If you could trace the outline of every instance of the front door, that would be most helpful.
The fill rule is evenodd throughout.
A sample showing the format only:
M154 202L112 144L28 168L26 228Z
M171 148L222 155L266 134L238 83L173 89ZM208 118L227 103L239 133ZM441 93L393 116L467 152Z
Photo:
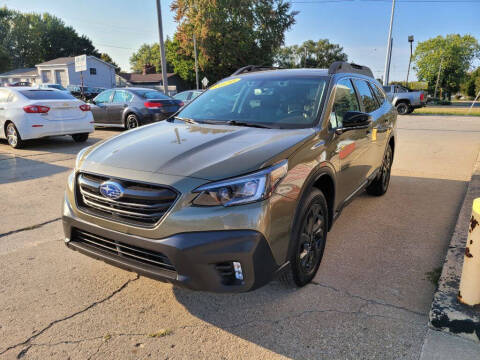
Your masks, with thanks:
M331 146L333 146L332 151L339 165L337 177L338 200L341 202L348 199L365 183L367 174L370 166L367 156L369 146L368 129L353 129L341 131L343 124L343 118L346 113L350 111L361 111L357 96L350 78L344 78L339 80L336 85L334 102L330 116L330 126L335 132Z
M111 103L108 107L108 122L112 124L123 125L123 113L125 109L128 105L126 99L127 92L123 90L115 90L113 98Z
M95 98L93 100L94 104L91 108L95 123L104 124L108 124L108 107L110 103L113 94L113 90L108 90L101 93Z

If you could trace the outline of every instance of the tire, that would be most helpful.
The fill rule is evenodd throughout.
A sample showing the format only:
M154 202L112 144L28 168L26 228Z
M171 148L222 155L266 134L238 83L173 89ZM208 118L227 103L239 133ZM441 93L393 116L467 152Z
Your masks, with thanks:
M17 148L15 149L22 148L24 145L24 141L22 140L20 135L17 129L13 123L9 122L5 130L5 134L7 139L8 144L13 148Z
M135 114L128 114L125 120L125 129L130 130L128 129L133 129L139 127L139 123L138 118Z
M290 258L290 264L279 277L280 282L290 287L295 286L301 287L309 283L315 276L322 260L327 237L328 227L328 211L327 202L322 192L317 189L313 189L307 197L302 201L300 210L295 220L291 238L292 244Z
M407 114L407 115L413 113L415 109L414 108L410 106L408 111Z
M402 103L404 102L397 104L396 107L397 111L399 115L406 115L408 113L410 106L406 103Z
M82 133L78 134L75 134L71 135L73 139L75 142L80 143L86 142L89 136L89 134L87 133Z
M393 153L392 146L388 145L385 153L380 172L374 180L366 189L367 193L374 196L380 196L384 195L387 191L389 186L391 171L393 160Z

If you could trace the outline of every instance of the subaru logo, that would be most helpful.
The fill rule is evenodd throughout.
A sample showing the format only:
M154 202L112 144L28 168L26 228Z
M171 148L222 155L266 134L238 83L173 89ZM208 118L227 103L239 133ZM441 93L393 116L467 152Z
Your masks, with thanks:
M100 186L99 190L100 192L103 196L113 200L116 200L122 197L124 193L124 189L123 188L119 183L112 181L104 181Z

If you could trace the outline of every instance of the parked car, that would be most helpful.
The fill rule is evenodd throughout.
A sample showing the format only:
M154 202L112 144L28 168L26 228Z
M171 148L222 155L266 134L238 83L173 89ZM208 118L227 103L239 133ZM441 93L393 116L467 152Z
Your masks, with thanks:
M65 243L70 248L117 266L192 289L220 292L240 292L258 288L277 276L286 283L303 286L313 279L321 263L328 232L344 207L365 189L370 195L381 196L387 192L395 147L395 128L397 113L367 67L337 61L328 70L302 69L254 71L253 67L237 72L213 86L179 112L174 119L134 130L85 149L78 154L75 168L69 177L63 210Z
M131 129L149 123L166 119L176 113L183 104L181 100L176 100L154 89L148 88L135 88L121 88L106 90L92 100L92 110L94 117L95 126L120 127Z
M383 88L392 104L396 107L397 110L400 115L404 115L412 113L415 109L420 108L425 106L427 100L424 91L411 91L399 85L391 85L389 86L384 86Z
M18 82L6 83L5 87L30 87L31 85L31 83L24 81L16 81Z
M16 87L14 88L0 88L0 138L6 139L12 148L21 148L24 144L25 140L50 136L65 135L71 135L75 142L86 142L90 133L94 131L92 114L89 105L63 92L51 89L41 89L30 87Z
M68 87L67 85L67 90L74 96L79 99L86 101L93 99L95 97L105 89L98 88L74 85L69 85Z
M189 90L181 92L173 96L174 99L181 100L185 105L189 103L198 96L203 93L203 90Z
M53 89L64 92L64 93L71 94L67 89L60 84L50 83L42 83L44 84L39 84L37 87L40 89Z

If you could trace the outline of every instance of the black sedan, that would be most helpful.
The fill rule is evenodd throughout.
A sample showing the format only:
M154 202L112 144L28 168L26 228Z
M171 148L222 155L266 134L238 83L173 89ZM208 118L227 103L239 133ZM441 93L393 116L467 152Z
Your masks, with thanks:
M149 88L135 88L119 88L107 90L101 93L92 100L91 112L93 113L95 126L116 127L123 127L127 129L131 129L148 123L165 120L178 111L178 109L184 105L182 101L174 99L157 90Z

